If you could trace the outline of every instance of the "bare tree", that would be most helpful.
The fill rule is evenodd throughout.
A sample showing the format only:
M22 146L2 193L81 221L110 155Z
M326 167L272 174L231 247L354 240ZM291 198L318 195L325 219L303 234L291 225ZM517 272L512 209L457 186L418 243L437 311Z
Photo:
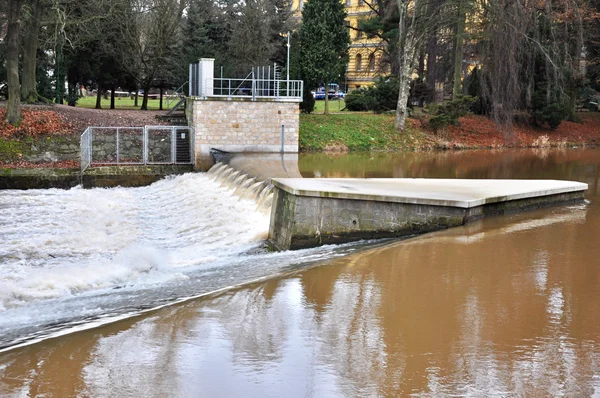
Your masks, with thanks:
M122 39L127 50L123 55L122 64L123 68L134 77L144 92L141 109L148 110L148 95L153 83L173 56L177 44L181 37L182 21L183 12L186 6L186 0L129 0L131 14L122 21Z
M399 95L396 110L395 127L398 132L404 131L405 127L406 118L408 114L408 102L410 91L411 76L415 68L420 47L428 40L434 30L439 24L440 11L442 6L432 2L428 4L423 0L396 0L398 13L398 51L397 55L398 69Z

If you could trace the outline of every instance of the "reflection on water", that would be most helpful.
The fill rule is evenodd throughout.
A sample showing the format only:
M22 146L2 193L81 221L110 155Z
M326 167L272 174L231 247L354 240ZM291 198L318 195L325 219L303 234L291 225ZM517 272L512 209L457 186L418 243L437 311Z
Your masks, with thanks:
M556 208L481 220L470 225L397 242L328 260L320 267L159 311L149 315L78 333L0 354L0 390L14 396L277 396L559 396L576 397L600 395L600 247L600 211L598 185L600 150L536 153L529 152L446 154L437 159L427 153L419 164L418 153L390 159L377 155L379 165L368 172L379 177L400 168L411 176L487 177L572 179L590 184L589 205ZM344 158L322 161L313 155L313 162L301 157L300 168L303 174L317 169L322 176L339 176L334 162L345 162ZM370 169L370 158L351 157L352 172Z

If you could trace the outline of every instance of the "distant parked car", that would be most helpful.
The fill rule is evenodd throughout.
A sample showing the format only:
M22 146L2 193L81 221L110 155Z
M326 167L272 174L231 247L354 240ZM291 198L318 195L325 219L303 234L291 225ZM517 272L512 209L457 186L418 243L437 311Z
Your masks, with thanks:
M323 91L315 91L317 92L313 92L313 96L315 100L324 100L325 98L325 92Z

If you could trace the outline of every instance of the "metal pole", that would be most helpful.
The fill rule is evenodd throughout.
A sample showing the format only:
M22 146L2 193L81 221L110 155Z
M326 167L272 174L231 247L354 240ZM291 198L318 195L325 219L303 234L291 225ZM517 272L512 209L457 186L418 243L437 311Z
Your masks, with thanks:
M188 88L189 96L193 96L192 90L193 88L193 77L192 64L189 64L189 86Z
M289 96L289 78L290 58L290 33L288 30L287 35L287 63L286 70L287 74L286 83L286 96L290 97Z
M175 127L171 127L171 163L174 164L176 163L176 144L175 146L176 140L176 132Z
M117 126L116 131L116 161L118 165L120 161L120 155L119 138L119 129Z
M147 126L145 126L143 132L143 163L144 165L147 164L148 160L148 139Z
M93 140L93 129L90 128L89 137L88 136L89 146L89 160L88 165L91 166L92 162L92 158Z
M252 69L252 100L255 101L256 97L256 91L255 93L256 87L254 66Z
M284 153L285 135L285 126L286 125L282 124L281 135L281 152Z

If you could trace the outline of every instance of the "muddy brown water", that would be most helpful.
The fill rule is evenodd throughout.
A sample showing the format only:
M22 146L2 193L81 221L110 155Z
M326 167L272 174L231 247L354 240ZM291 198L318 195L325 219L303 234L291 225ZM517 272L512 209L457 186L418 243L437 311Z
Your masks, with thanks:
M380 245L350 255L330 258L319 266L207 298L192 301L94 329L70 334L0 354L0 396L186 397L407 396L539 397L551 396L584 397L600 395L600 149L573 149L569 150L486 151L436 154L327 155L300 155L299 168L304 177L547 178L588 182L587 205L560 207L485 219L462 227Z

